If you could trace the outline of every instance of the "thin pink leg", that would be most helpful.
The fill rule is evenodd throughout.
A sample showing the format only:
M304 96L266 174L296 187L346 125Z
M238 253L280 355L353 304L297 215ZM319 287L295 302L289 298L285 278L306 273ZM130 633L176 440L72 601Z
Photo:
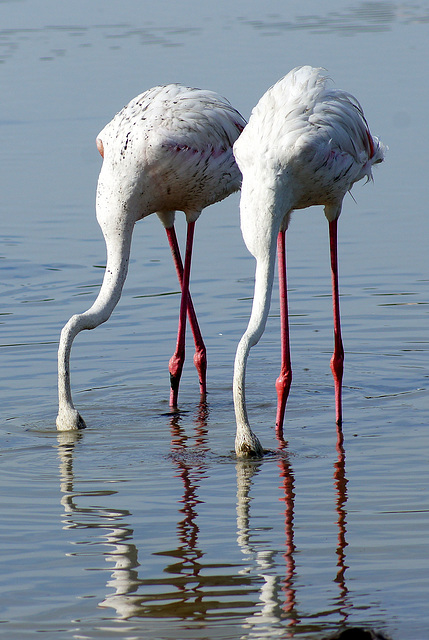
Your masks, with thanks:
M279 231L277 242L279 281L280 304L281 330L281 369L280 374L276 382L277 398L276 433L277 437L282 439L283 435L283 424L286 405L292 380L292 373L290 353L288 313L287 288L286 265L286 231Z
M339 297L338 274L337 241L337 220L329 222L330 249L331 261L332 287L334 327L334 352L330 364L334 379L335 389L336 423L342 425L342 384L343 372L344 352L341 334L340 315Z
M205 399L207 390L206 383L206 376L207 364L206 349L197 319L190 293L188 294L188 306L187 313L194 339L195 345L195 352L193 360L198 373L199 379L201 398ZM166 231L174 262L179 282L182 289L183 273L183 266L176 234L174 226L166 229Z
M182 282L182 292L179 316L178 334L175 352L169 361L170 381L171 385L170 398L170 406L176 409L177 405L178 390L185 357L185 342L186 320L189 296L189 286L193 239L194 234L195 222L190 222L188 226L186 247L185 260Z

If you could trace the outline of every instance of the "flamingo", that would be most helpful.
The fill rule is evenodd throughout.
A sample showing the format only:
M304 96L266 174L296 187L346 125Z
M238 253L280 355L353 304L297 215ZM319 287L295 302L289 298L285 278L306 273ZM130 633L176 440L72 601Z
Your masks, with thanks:
M238 456L259 456L264 453L260 441L250 428L245 402L245 372L249 351L259 340L264 331L270 305L277 245L279 277L281 328L281 372L276 382L277 398L276 435L282 440L284 413L292 378L290 355L287 300L285 235L293 210L322 204L329 225L334 325L334 351L331 363L335 389L336 421L339 426L342 421L342 402L341 393L344 355L340 323L337 254L337 222L341 211L343 198L355 182L365 177L372 181L372 166L384 159L384 148L381 142L371 134L361 106L351 94L331 87L323 69L304 66L295 68L267 91L253 110L247 126L234 145L234 154L243 176L240 204L241 229L246 246L256 260L254 299L248 326L238 345L234 364L233 393L237 426L235 448Z
M72 316L62 330L58 349L58 380L59 408L56 422L58 430L67 431L85 427L85 422L73 405L70 382L70 354L73 340L80 331L94 328L107 321L119 300L127 273L133 228L137 221L153 213L157 214L165 228L182 291L176 349L169 363L171 385L170 406L177 407L178 389L185 356L185 331L187 314L193 332L196 349L194 360L199 376L201 398L206 395L206 352L189 291L191 260L195 223L204 208L223 199L240 188L241 175L233 157L232 146L247 122L224 98L214 92L172 84L152 88L130 101L98 135L96 143L103 160L98 182L96 201L96 214L106 242L107 262L102 284L94 304L83 313ZM186 253L183 267L174 226L176 210L184 211L187 223Z

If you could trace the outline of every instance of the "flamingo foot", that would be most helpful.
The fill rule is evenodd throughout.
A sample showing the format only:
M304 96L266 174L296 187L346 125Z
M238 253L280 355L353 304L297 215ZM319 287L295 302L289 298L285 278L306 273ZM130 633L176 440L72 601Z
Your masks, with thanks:
M176 352L170 359L169 363L170 381L170 401L169 403L171 408L177 408L179 387L180 382L183 368L184 364L184 353L182 357Z
M342 385L343 373L344 353L341 345L336 354L335 352L332 358L330 365L334 380L335 392L336 420L336 424L341 427L342 423Z
M60 409L56 421L57 431L75 431L80 430L86 428L86 424L84 420L76 409L69 408L65 409Z
M170 408L176 410L178 407L178 382L170 375L170 382L171 386L170 393L170 397L169 404Z
M197 349L194 355L193 361L198 373L200 388L201 400L205 400L207 393L206 377L207 365L207 361L206 350L204 346L201 348Z
M286 406L292 380L292 373L291 370L280 374L276 381L277 401L276 428L276 435L281 439L283 436L283 425Z

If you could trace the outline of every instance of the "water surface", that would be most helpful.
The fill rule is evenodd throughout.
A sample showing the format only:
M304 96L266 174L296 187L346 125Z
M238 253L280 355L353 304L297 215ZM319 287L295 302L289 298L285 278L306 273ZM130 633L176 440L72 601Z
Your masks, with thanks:
M0 294L2 550L0 634L6 638L151 638L155 639L322 638L351 625L369 626L398 640L427 638L429 585L428 295L426 149L429 5L425 3L307 1L280 6L278 2L196 3L86 2L18 1L1 3L0 55L3 97L0 109L1 167ZM101 163L93 140L123 104L152 85L175 81L220 91L246 116L267 88L298 63L326 67L337 85L353 92L363 104L372 129L390 148L385 164L376 168L374 184L358 184L345 200L339 227L341 304L346 355L343 440L336 435L331 372L332 330L327 224L319 207L295 214L288 235L288 268L294 377L285 426L286 445L280 451L274 436L275 382L279 366L278 295L274 294L267 330L249 360L247 396L252 424L271 454L256 462L239 462L233 454L234 426L231 385L233 357L250 312L254 266L239 232L237 195L207 210L198 222L191 288L209 353L209 403L200 407L190 339L177 416L169 415L167 362L174 348L179 296L164 231L154 216L136 226L129 277L121 301L109 323L78 336L72 351L73 396L89 427L77 435L56 433L56 353L59 331L70 315L91 306L102 278L106 251L94 214L95 187ZM184 238L184 216L178 215L178 234Z

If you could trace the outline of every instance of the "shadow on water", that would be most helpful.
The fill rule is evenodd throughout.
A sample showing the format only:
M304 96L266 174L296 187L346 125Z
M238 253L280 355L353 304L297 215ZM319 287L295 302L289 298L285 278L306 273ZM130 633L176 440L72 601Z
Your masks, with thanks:
M310 613L300 609L299 594L301 582L297 573L297 549L294 538L295 500L295 478L286 441L281 441L278 451L262 460L235 460L237 486L236 501L236 539L243 563L209 562L204 560L206 553L200 540L199 511L204 502L200 496L201 484L208 476L214 458L207 445L207 429L208 407L201 403L196 416L193 437L189 438L181 424L181 414L170 416L171 440L170 460L175 469L179 487L175 548L156 552L154 556L166 558L162 576L142 577L144 563L140 564L134 529L128 524L133 515L128 508L110 508L108 501L117 491L95 491L92 495L105 498L105 506L85 508L79 507L79 499L90 494L75 490L74 456L79 454L76 446L85 435L81 433L57 433L60 470L64 530L98 528L100 541L109 548L103 559L112 565L106 587L107 594L99 604L102 609L114 609L117 622L141 619L174 623L196 624L202 629L215 620L237 627L241 638L291 638L296 637L333 638L332 633L342 640L382 638L363 629L349 628L348 620L352 605L346 578L347 491L346 462L342 431L337 429L337 458L334 464L333 477L336 500L338 538L335 546L336 572L333 580L338 586L338 594L330 610ZM256 487L259 474L267 460L277 462L284 522L284 548L274 548L260 532L270 531L270 526L252 522L252 492Z

